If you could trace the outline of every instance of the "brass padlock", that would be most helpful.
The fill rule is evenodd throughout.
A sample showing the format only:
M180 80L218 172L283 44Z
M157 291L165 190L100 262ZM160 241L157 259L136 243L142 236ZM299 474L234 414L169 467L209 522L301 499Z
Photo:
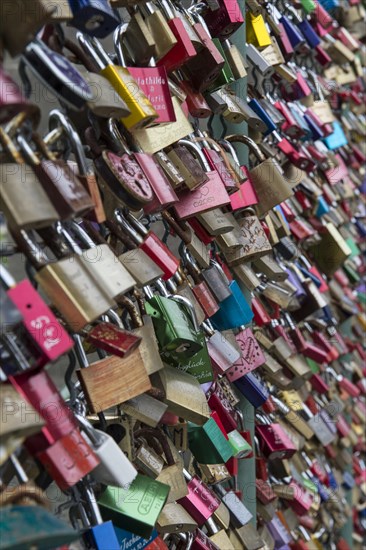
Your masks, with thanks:
M240 142L246 144L259 162L260 164L250 169L249 174L259 200L255 207L258 216L260 217L264 215L275 206L292 196L293 192L282 174L278 162L273 158L265 158L263 154L255 142L246 136L240 135L231 135L224 138L230 142Z

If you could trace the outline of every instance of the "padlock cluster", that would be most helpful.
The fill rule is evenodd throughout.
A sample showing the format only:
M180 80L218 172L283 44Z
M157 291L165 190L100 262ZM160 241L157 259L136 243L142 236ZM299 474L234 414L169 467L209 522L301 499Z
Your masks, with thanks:
M360 0L246 0L205 0L191 3L181 0L0 0L0 194L1 198L0 463L0 549L199 550L362 550L366 534L366 378L365 315L366 157L366 42L365 9Z

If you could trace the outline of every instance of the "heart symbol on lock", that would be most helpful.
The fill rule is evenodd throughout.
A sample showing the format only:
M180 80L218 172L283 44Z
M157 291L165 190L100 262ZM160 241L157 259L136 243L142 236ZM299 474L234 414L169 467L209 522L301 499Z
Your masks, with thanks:
M265 362L265 357L253 333L249 327L240 332L236 337L237 342L239 345L242 353L242 357L229 369L226 372L227 378L232 382L238 379L259 367Z

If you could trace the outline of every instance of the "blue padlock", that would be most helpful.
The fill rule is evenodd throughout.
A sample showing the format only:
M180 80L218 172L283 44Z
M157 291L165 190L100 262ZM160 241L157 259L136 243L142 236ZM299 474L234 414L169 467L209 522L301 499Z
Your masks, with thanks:
M315 216L319 218L320 218L331 210L327 202L323 196L319 196L321 197L318 197L316 203Z
M283 26L287 36L294 50L297 50L303 46L306 42L304 37L301 32L293 22L284 14L279 21Z
M114 527L117 538L119 545L118 549L138 550L142 550L154 541L158 537L158 533L155 529L149 539L145 539L133 533L127 531L118 527Z
M108 521L92 527L88 531L83 534L84 541L89 548L95 550L120 550L120 545L112 521Z
M269 392L266 386L262 383L260 379L255 376L252 372L251 372L236 380L234 384L237 388L248 401L256 408L262 406L267 400L269 396Z
M324 134L322 130L314 121L311 117L306 114L304 114L304 118L306 122L310 129L312 137L312 140L315 141L324 137Z
M366 237L366 226L361 220L356 218L354 224L357 229L358 232L361 237Z
M312 132L303 115L303 113L300 109L295 103L289 102L288 102L287 106L289 109L296 122L303 132L303 136L301 139L304 141L308 141L306 140L312 139Z
M229 283L229 288L232 294L220 303L220 308L210 319L215 329L222 331L223 330L229 330L234 328L238 328L251 322L254 315L237 282L234 280Z
M109 35L121 23L114 13L108 1L106 0L69 0L69 4L73 15L71 25L83 32L91 36L99 38L103 38Z
M320 38L313 28L310 23L307 19L305 19L298 23L298 27L310 47L313 49L321 43L321 39Z
M355 485L355 480L352 474L348 471L344 471L343 474L343 479L342 486L347 490L351 490Z
M333 133L323 139L325 144L329 150L333 150L348 144L348 141L341 125L339 121L333 121Z
M263 107L258 100L254 98L248 102L248 104L253 111L259 116L266 125L267 127L267 131L262 135L266 136L270 134L274 131L278 129L276 125Z
M324 9L331 13L333 11L338 8L339 8L339 0L319 0L319 2Z

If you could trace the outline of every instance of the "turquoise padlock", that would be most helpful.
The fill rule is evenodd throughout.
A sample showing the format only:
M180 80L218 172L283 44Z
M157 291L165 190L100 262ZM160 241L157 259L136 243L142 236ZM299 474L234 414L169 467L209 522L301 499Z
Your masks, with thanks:
M315 213L316 217L320 218L331 210L328 204L323 196L321 196L317 198Z
M325 144L329 150L333 150L348 144L348 141L341 125L339 121L335 121L333 124L333 133L323 139Z
M210 318L214 328L221 331L224 330L228 330L242 326L250 323L254 315L239 286L236 280L232 280L229 285L232 294L220 303L220 309Z

